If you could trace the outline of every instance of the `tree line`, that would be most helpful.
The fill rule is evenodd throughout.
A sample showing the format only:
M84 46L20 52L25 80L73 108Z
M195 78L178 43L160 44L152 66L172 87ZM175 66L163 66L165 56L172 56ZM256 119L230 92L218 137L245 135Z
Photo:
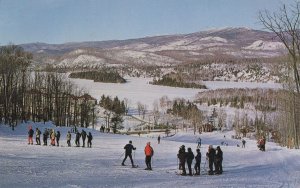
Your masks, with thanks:
M258 89L238 88L229 88L225 89L220 89L205 91L198 93L197 96L196 102L200 104L207 103L208 106L213 105L219 105L220 107L229 105L230 107L244 109L247 103L253 105L256 110L265 111L276 111L277 105L278 95L278 91L270 89Z
M95 106L97 101L88 94L84 93L74 86L71 82L65 81L66 80L62 75L55 73L49 73L35 72L30 69L30 65L32 60L32 54L24 51L21 47L14 45L0 47L0 121L13 127L21 122L25 122L29 120L34 121L53 121L56 126L76 126L87 127L91 125L94 125L96 117L95 112Z
M167 113L175 115L183 118L189 121L192 125L194 129L194 135L198 128L199 132L200 132L201 127L203 126L203 119L204 119L202 111L198 109L197 105L189 101L186 101L182 99L178 99L180 100L174 100L173 103L172 108L168 109L167 108Z
M120 100L119 99L117 96L114 98L113 99L108 96L102 95L100 101L99 100L99 105L107 110L111 111L117 114L124 115L126 113L126 109L125 102Z
M190 88L207 89L205 85L203 84L196 84L198 83L184 81L184 80L180 75L176 74L167 74L158 79L154 79L152 80L154 81L149 83L155 85L160 85L174 87Z
M128 110L128 108L125 101L123 99L121 102L117 96L114 98L113 99L108 96L102 95L100 101L99 100L99 105L108 111L105 112L106 118L106 123L108 128L112 128L113 133L117 133L119 129L121 129L123 128L122 123L124 121L123 119L123 115L127 114ZM110 125L111 122L111 127Z
M221 107L229 106L237 109L233 119L233 128L235 129L238 136L241 134L246 137L248 133L254 133L258 140L263 136L283 146L287 146L289 148L296 148L297 145L295 137L299 137L299 135L295 135L295 127L297 127L297 118L300 114L300 95L287 90L280 89L276 90L268 89L216 89L218 90L213 90L201 92L197 96L196 102L200 104L211 104L218 105Z
M71 73L69 76L69 78L76 78L85 79L94 80L94 82L98 82L113 83L126 83L126 80L120 76L120 75L117 71L113 71L105 69L101 69L103 70L94 71L76 72Z

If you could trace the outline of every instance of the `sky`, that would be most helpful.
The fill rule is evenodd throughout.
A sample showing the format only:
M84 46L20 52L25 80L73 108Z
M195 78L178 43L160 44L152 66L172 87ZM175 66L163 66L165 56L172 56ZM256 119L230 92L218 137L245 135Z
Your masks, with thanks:
M295 0L0 0L0 45L5 45L9 43L18 44L37 42L41 42L55 44L70 42L115 40L118 40L170 34L182 34L196 32L211 29L229 27L247 27L255 29L264 29L258 20L258 14L259 10L267 9L271 11L276 11L283 3L290 4Z

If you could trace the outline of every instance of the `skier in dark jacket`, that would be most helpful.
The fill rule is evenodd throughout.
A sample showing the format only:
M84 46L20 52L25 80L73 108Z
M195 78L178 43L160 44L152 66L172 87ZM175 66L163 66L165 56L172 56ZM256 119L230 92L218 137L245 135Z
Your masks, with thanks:
M28 138L28 146L29 144L33 145L33 138L32 140L34 132L31 125L30 127L29 125Z
M216 166L215 168L216 174L222 174L223 171L222 166L223 157L223 153L219 145L218 147L217 145L216 152L215 160Z
M189 171L189 175L192 176L193 175L192 173L192 169L191 165L192 167L192 162L194 158L194 155L191 149L192 148L188 148L188 151L186 155L186 159Z
M201 157L201 153L199 148L196 150L197 154L195 157L196 163L194 167L195 171L195 175L200 175L200 171Z
M48 130L46 129L48 128L46 128L43 134L43 142L46 147L47 145L47 141L49 134Z
M91 149L92 143L93 142L91 142L93 138L91 132L89 132L89 134L87 136L88 142L87 143L87 147L90 147Z
M76 134L75 143L76 147L80 147L80 137L81 135L77 130Z
M82 148L83 147L85 147L85 140L87 135L85 131L83 129L81 133L83 144Z
M56 138L57 146L59 146L59 142L61 134L60 135L60 131L57 131Z
M36 143L37 145L41 145L40 140L41 131L37 128L36 129Z
M129 143L124 146L125 152L125 158L123 159L122 166L126 166L125 165L124 163L128 156L130 158L131 162L133 168L136 167L134 164L132 157L132 150L136 150L136 148L132 145L132 141L130 139Z
M210 171L209 169L209 175L213 175L213 167L215 160L215 152L216 154L215 150L212 145L209 145L208 152L206 154L207 159L208 157L209 165L209 166Z
M246 141L243 139L242 140L242 148L245 148Z
M185 167L186 157L185 147L183 144L180 148L178 153L177 156L179 160L179 170L183 170L182 171L181 175L186 175L186 171Z

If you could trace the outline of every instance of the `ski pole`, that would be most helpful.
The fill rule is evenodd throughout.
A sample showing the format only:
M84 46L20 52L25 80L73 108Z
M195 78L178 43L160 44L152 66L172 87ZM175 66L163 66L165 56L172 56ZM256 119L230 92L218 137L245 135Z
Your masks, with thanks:
M191 165L192 171L193 176L195 173L195 168L194 170L193 165Z
M203 169L204 173L206 170L206 168L207 158L206 158Z
M121 158L125 153L125 150L120 156L117 161L119 161Z
M152 162L151 166L153 167L154 162L153 157L152 155L151 160L151 164Z

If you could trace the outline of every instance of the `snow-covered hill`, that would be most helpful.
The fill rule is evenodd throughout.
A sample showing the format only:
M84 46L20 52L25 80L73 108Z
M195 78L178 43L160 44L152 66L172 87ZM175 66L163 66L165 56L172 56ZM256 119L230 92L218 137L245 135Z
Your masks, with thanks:
M252 44L246 47L244 47L244 49L255 50L270 50L268 51L277 50L284 50L285 47L283 43L279 42L272 42L259 40L252 43Z
M45 127L60 130L62 134L60 143L61 147L27 145L27 125L21 125L15 128L14 132L9 128L3 125L0 126L0 143L1 147L0 154L0 187L6 188L15 187L104 187L186 187L250 187L295 188L300 186L300 170L299 151L282 148L273 143L267 142L266 152L259 151L254 140L246 139L246 148L236 147L237 144L241 144L240 140L231 139L232 132L222 132L206 133L199 135L194 135L190 132L179 132L175 136L162 139L161 144L157 144L157 135L127 136L102 133L86 129L87 133L91 131L94 137L92 148L66 147L66 133L70 128L53 127L50 123L44 124L32 124L34 130L37 126L43 131ZM177 154L179 146L184 145L191 148L195 153L196 141L200 135L202 140L201 153L202 151L201 175L193 177L175 175L178 168ZM220 146L224 154L223 167L224 173L220 175L205 175L208 165L205 161L205 154L210 143L215 147L225 141L229 146ZM135 164L139 164L139 168L124 167L120 165L124 155L124 146L129 140L133 140L133 144L137 149L133 155ZM155 152L152 161L153 171L146 171L144 161L144 147L149 140ZM71 140L74 146L74 133ZM129 164L129 159L124 163Z
M272 57L282 55L284 52L283 44L275 37L273 33L245 28L231 28L227 28L204 31L188 34L180 34L162 36L158 36L135 39L115 41L85 42L58 44L48 44L40 43L26 44L20 45L26 50L36 54L35 59L39 64L56 62L56 66L69 67L73 68L78 66L79 60L82 67L95 66L95 62L101 63L112 64L155 65L170 65L183 63L200 60L206 57L215 57L219 58L223 56L229 56L235 58L251 58ZM86 56L89 55L93 57L81 59L81 56ZM93 56L97 57L96 60Z

